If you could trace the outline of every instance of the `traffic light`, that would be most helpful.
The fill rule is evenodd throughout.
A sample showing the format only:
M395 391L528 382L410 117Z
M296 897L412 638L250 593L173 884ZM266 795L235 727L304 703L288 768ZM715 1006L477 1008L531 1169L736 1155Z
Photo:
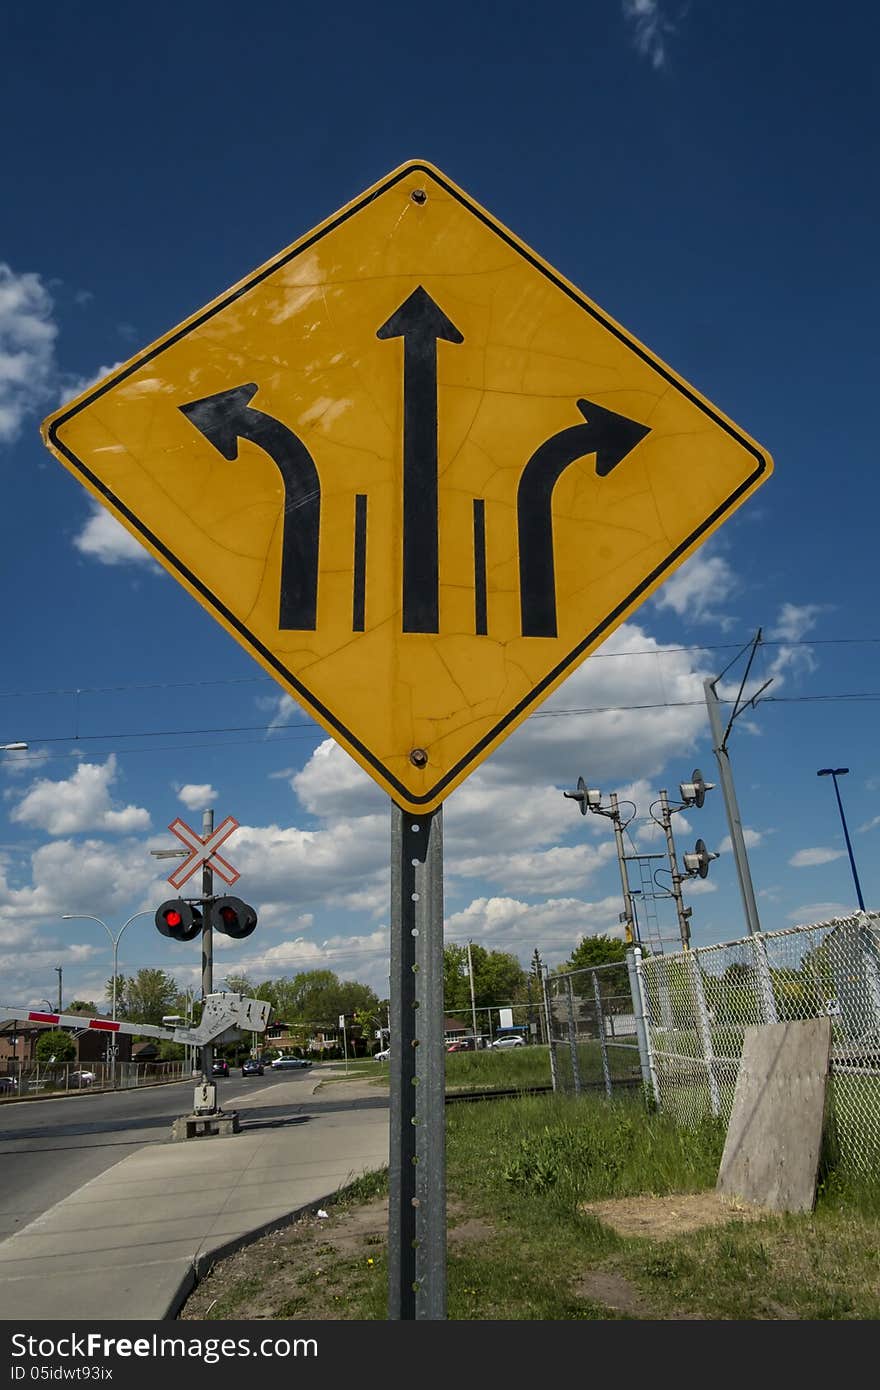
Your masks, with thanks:
M169 938L183 942L191 941L202 931L203 921L199 910L181 898L162 903L155 913L155 924L160 933Z
M257 913L253 907L234 896L225 896L217 899L211 906L210 915L211 927L236 939L245 938L253 932L257 924Z

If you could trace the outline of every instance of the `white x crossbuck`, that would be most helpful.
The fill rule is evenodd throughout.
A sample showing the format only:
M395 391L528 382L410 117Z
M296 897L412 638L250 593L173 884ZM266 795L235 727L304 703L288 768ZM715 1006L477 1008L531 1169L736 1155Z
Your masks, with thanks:
M205 839L178 817L168 827L190 850L189 856L168 877L168 882L177 890L203 865L207 865L230 885L235 884L240 876L239 872L216 852L220 846L240 825L232 816L227 816L215 830Z

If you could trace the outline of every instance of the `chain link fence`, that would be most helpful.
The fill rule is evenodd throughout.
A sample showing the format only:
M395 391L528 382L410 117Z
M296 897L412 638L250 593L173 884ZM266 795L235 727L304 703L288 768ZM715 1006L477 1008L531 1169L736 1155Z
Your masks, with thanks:
M0 1072L0 1098L78 1092L86 1089L95 1091L110 1088L112 1084L111 1064L104 1062L44 1066L25 1064L19 1068L13 1063L8 1063L6 1072ZM191 1066L187 1061L168 1062L118 1062L116 1070L116 1089L127 1089L189 1078L191 1074Z
M609 1096L617 1089L637 1087L643 1082L635 1012L627 964L610 964L546 976L545 1029L549 1035L551 1073L555 1090L578 1093L588 1089L604 1089Z
M829 1015L833 1023L829 1087L829 1121L840 1164L858 1171L871 1172L880 1160L880 913L859 913L852 916L749 937L742 940L634 961L641 986L634 994L644 1013L646 1041L643 1069L658 1106L691 1126L712 1115L729 1120L746 1027Z

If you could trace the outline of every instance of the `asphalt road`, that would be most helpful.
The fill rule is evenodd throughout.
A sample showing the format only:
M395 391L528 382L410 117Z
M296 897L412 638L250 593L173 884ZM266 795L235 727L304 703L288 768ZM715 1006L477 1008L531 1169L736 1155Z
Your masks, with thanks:
M64 1098L0 1103L0 1153L4 1180L0 1194L0 1241L28 1224L44 1211L135 1150L149 1143L170 1142L171 1121L192 1109L192 1080L120 1092L80 1093ZM295 1105L295 1111L305 1110L320 1069L276 1072L266 1071L263 1077L242 1077L239 1071L217 1081L219 1102L224 1109L234 1109L246 1101L251 1122L277 1124L292 1112L289 1103L282 1107L272 1104L273 1089L281 1083L300 1082L303 1106Z

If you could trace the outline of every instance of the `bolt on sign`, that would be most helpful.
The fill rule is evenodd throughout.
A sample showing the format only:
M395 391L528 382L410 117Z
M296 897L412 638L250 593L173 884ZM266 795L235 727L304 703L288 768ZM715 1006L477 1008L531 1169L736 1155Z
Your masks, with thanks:
M435 167L414 161L402 166L52 416L42 428L51 451L402 807L431 811L771 474L769 454Z

